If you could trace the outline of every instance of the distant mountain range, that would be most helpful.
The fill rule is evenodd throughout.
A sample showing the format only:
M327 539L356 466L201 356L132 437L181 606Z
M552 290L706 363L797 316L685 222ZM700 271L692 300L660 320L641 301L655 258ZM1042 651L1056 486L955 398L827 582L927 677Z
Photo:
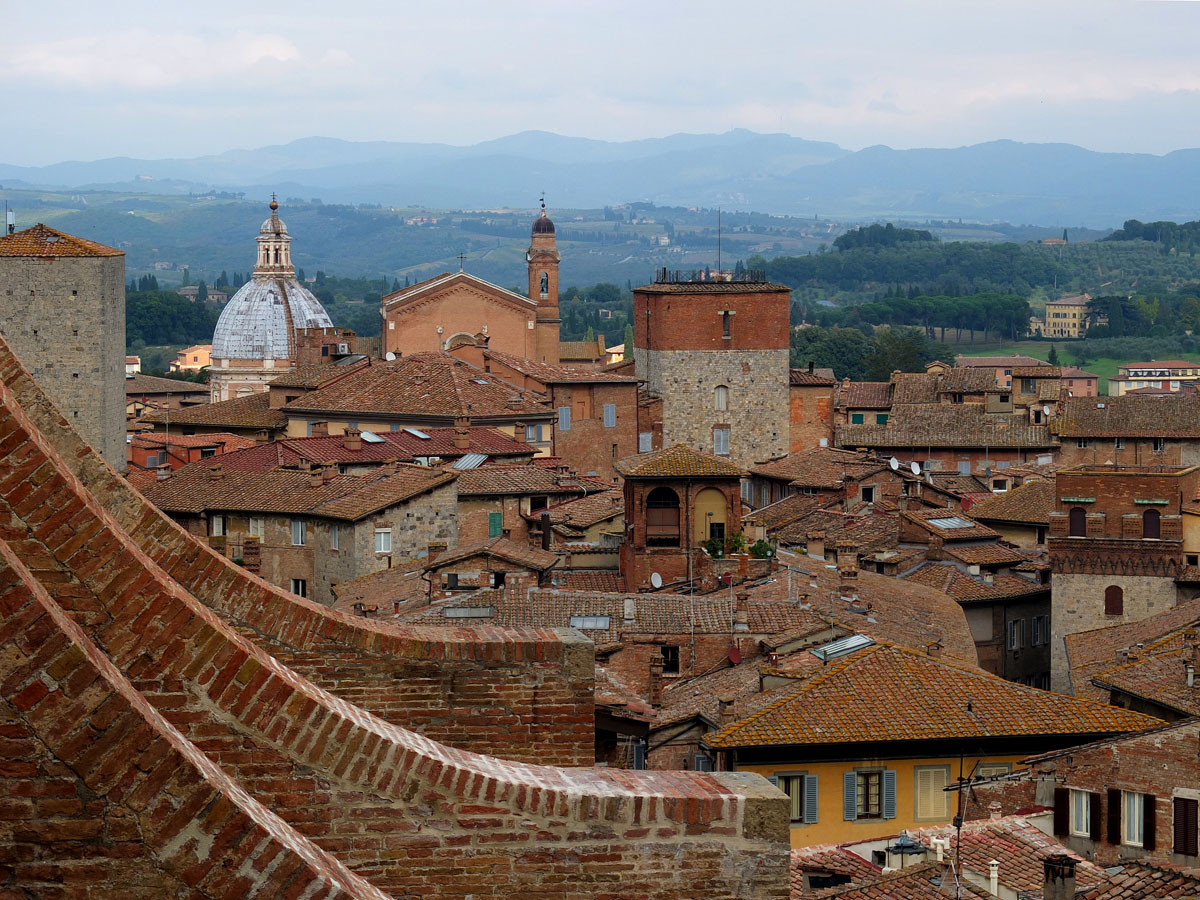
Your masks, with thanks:
M532 206L543 190L554 207L593 208L640 200L662 205L721 207L779 214L857 219L945 218L1101 228L1116 227L1127 218L1194 220L1200 207L1200 149L1179 150L1165 155L1101 153L1066 144L1033 144L999 141L952 149L894 150L880 145L853 152L829 143L736 130L716 135L677 134L664 138L611 143L542 132L526 132L469 146L389 142L353 142L316 137L273 146L186 159L142 160L127 157L26 167L0 164L0 186L18 189L138 190L158 194L233 191L260 198L274 191L285 197L321 198L325 203L364 203L453 209Z

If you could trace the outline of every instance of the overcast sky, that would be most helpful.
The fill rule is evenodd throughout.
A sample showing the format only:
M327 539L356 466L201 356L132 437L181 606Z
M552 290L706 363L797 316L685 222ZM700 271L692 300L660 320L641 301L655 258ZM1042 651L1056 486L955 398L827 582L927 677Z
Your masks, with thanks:
M1068 142L1099 150L1160 153L1200 145L1200 1L1121 2L856 0L713 2L705 0L438 0L340 3L129 0L41 3L0 0L4 37L0 80L0 162L31 165L110 156L183 157L276 144L307 136L468 144L530 129L612 140L745 128L835 142L845 147L956 146L1000 138Z

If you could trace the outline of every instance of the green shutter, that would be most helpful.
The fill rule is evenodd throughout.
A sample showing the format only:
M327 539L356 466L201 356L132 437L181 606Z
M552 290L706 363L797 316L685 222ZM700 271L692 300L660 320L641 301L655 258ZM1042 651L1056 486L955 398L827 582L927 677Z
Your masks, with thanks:
M897 773L893 770L885 770L883 774L883 819L892 819L896 818L897 794Z
M499 537L502 532L502 513L493 512L488 514L489 534L489 538Z
M851 415L851 424L864 424L864 414L858 413Z
M852 771L844 773L843 782L844 821L855 821L857 817L857 774Z
M812 824L818 822L818 775L804 775L804 809L803 822Z

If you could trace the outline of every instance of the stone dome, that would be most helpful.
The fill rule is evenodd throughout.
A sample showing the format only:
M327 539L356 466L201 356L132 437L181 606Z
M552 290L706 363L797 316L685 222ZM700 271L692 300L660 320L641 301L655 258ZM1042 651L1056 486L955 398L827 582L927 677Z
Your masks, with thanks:
M268 218L264 220L260 228L259 235L288 235L286 224L278 217L277 213L278 205L277 201L273 198L270 204L271 214Z
M256 275L228 301L215 328L212 344L213 359L288 360L295 357L295 331L302 328L332 327L333 323L317 298L293 277L264 277Z
M547 215L543 207L541 214L534 222L532 228L532 234L555 234L555 227L552 221Z

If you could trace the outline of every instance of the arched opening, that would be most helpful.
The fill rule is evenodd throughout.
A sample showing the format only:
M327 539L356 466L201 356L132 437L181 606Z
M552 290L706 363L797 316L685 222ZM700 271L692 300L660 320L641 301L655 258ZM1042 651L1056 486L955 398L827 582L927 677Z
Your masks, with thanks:
M718 385L714 391L714 408L718 411L726 411L728 408L729 388L725 385Z
M1104 609L1105 615L1114 616L1119 616L1123 615L1123 589L1119 586L1112 585L1105 588L1104 597Z
M695 543L701 543L710 539L724 540L727 536L728 500L724 493L714 488L705 488L697 494L694 507L695 535Z
M1143 521L1142 534L1143 538L1154 538L1156 539L1161 537L1161 516L1158 510L1154 509L1148 509L1142 514Z
M548 296L549 286L549 280L547 271L540 274L539 286L539 290L541 298L545 298Z
M1069 516L1069 536L1086 536L1086 510L1082 507L1077 506L1070 509Z
M680 503L678 495L671 488L659 487L652 490L646 497L646 541L648 546L673 547L680 547Z

